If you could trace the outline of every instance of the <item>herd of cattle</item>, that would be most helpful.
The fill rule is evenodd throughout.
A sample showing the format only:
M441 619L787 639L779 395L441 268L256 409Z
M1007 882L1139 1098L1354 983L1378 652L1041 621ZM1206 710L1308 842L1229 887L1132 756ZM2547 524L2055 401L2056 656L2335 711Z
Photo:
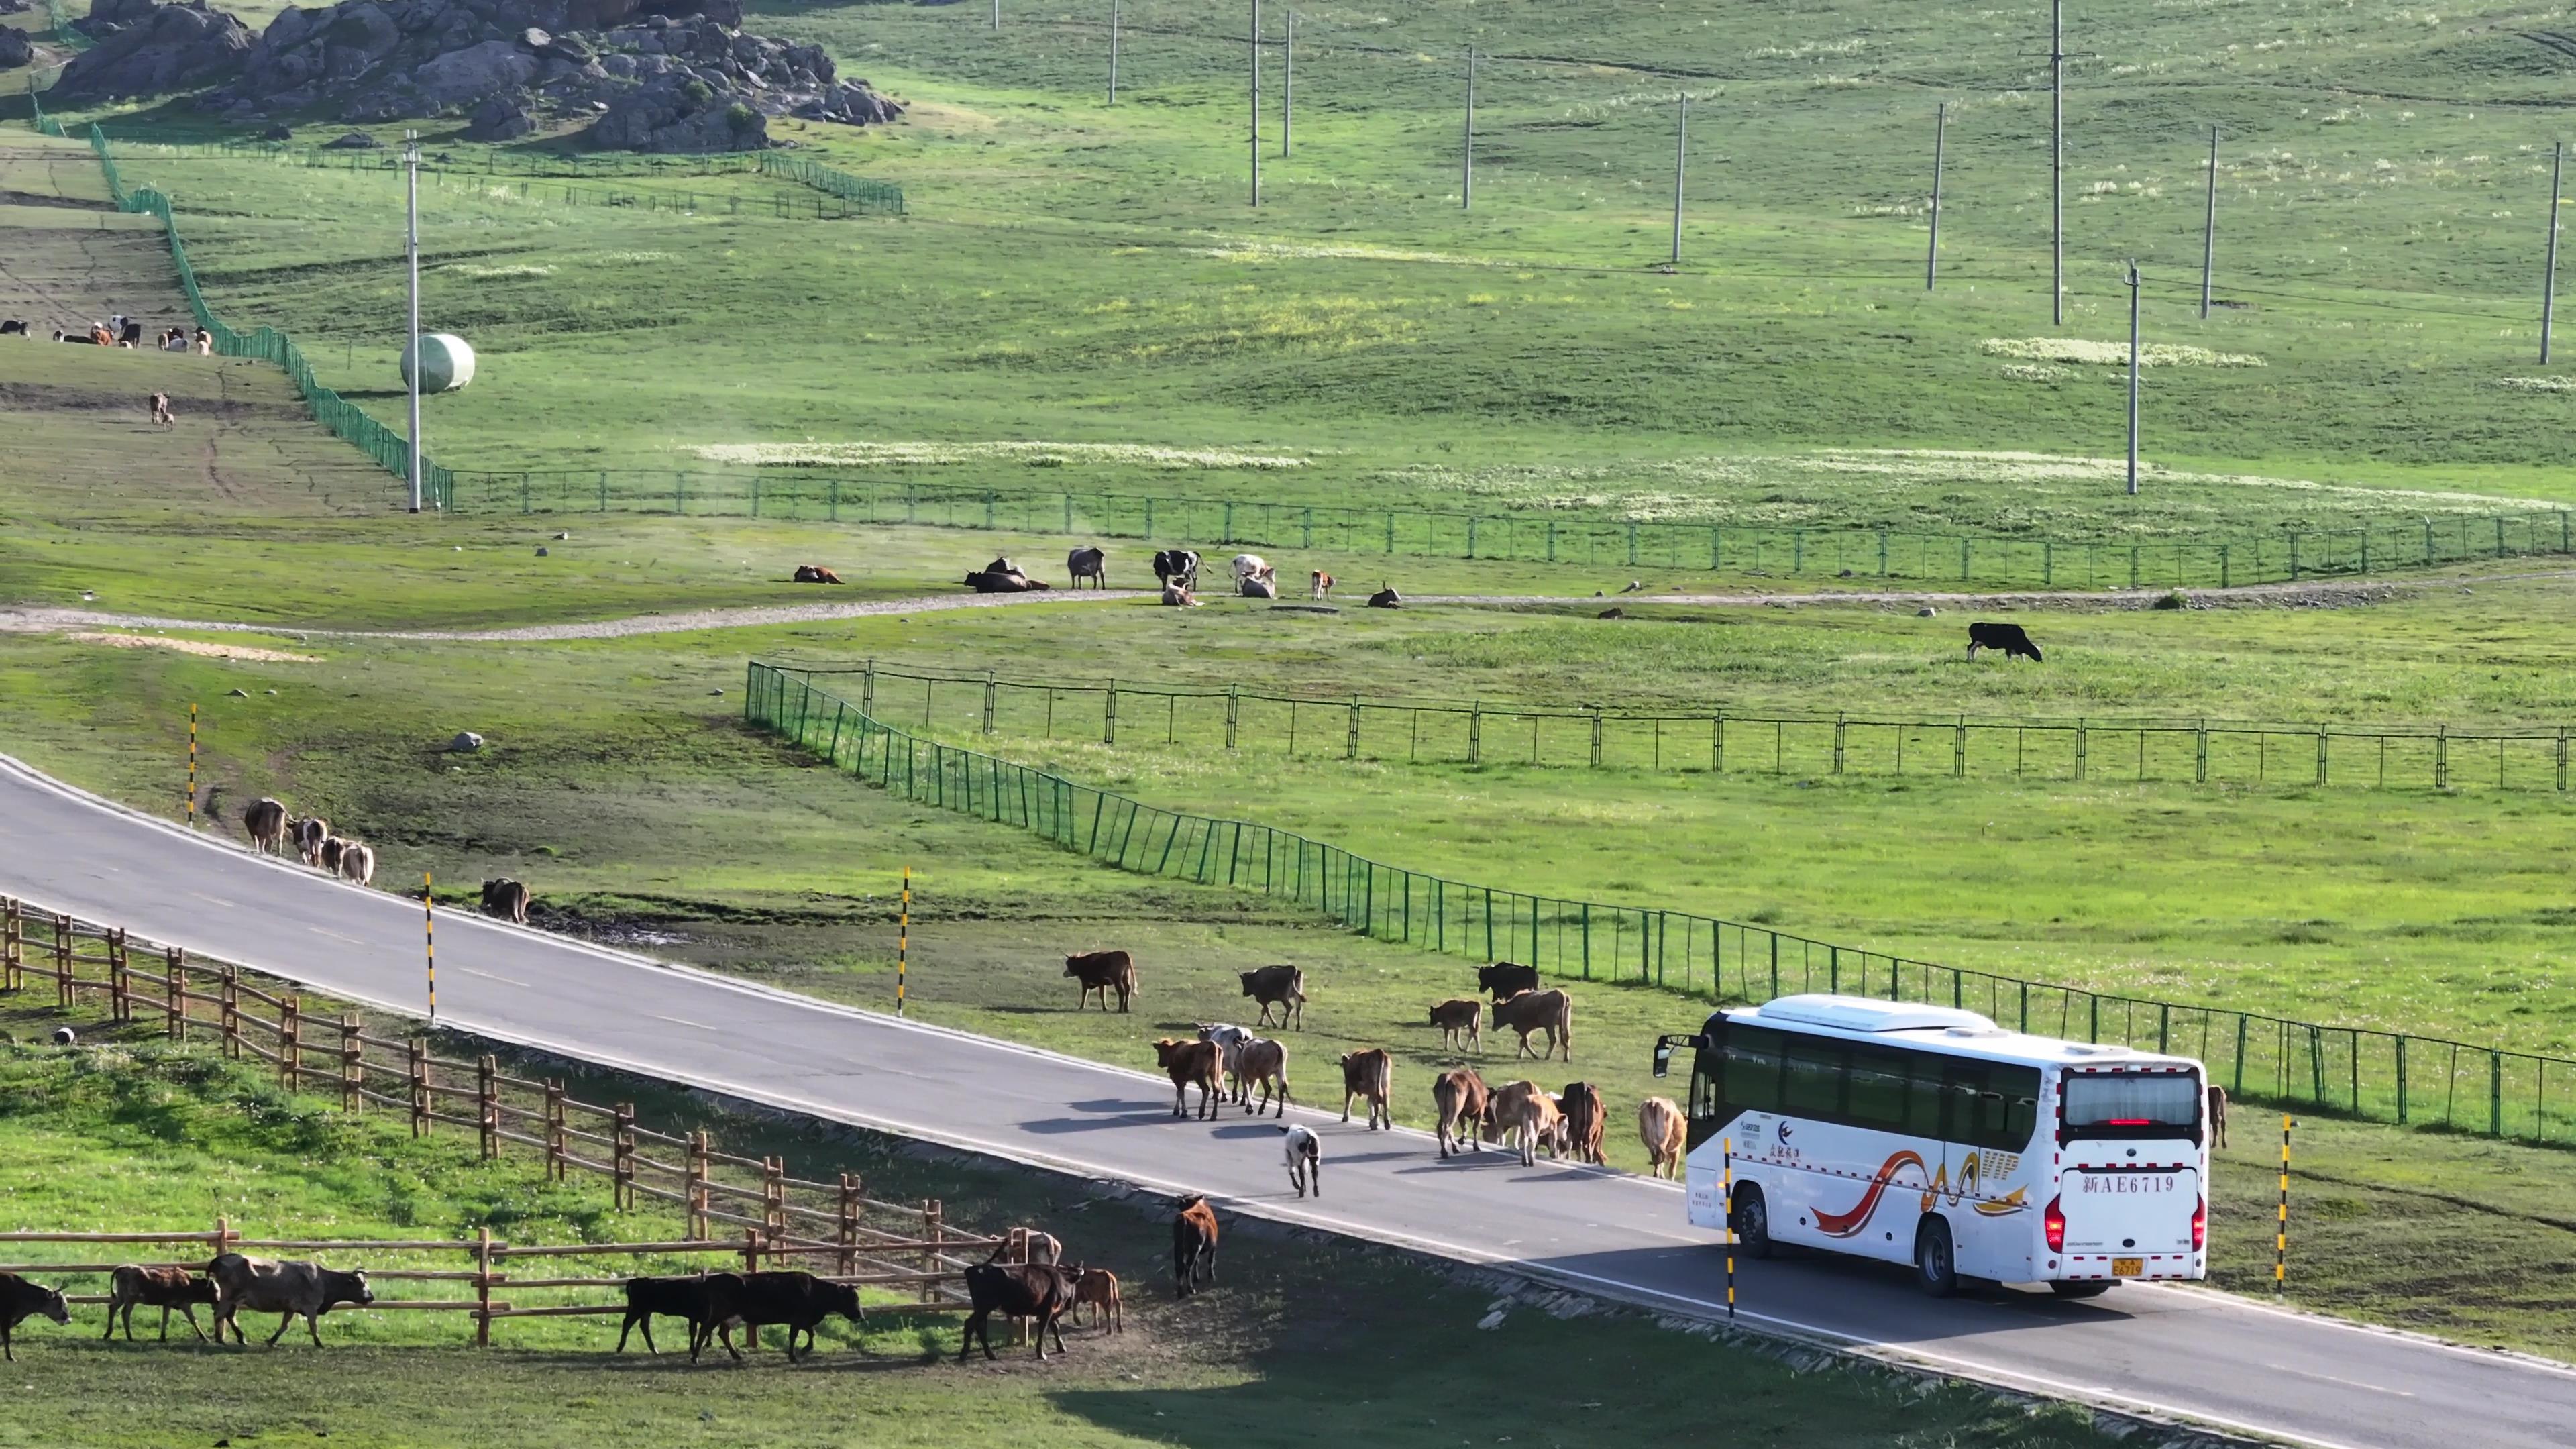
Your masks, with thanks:
M1186 548L1156 551L1151 562L1165 606L1197 607L1202 557ZM980 593L1018 593L1049 590L1054 586L1029 574L1007 557L999 557L964 576L962 583ZM1234 592L1241 597L1274 600L1280 596L1276 566L1257 554L1236 555L1231 564ZM1065 563L1071 587L1106 588L1107 553L1095 545L1070 550ZM1309 570L1309 600L1327 603L1339 581L1327 571ZM841 582L829 569L810 564L796 569L796 582ZM1398 608L1403 600L1393 587L1383 586L1366 601L1369 607Z
M333 834L326 819L294 816L275 798L261 797L244 810L244 825L253 849L262 853L279 853L290 844L305 864L362 885L371 884L376 862L373 848L353 839ZM507 877L482 882L480 908L484 914L525 925L532 897L528 886Z

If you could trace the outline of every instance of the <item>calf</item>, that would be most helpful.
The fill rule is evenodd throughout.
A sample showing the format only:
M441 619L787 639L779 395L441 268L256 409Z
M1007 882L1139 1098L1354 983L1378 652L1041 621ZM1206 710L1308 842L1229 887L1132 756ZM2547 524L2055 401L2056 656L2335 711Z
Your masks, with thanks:
M508 878L482 882L481 907L483 913L523 924L527 921L531 895L526 885Z
M251 803L244 811L244 827L254 849L263 853L273 853L278 850L284 837L287 815L282 803L273 798L263 797Z
M1520 1081L1508 1084L1492 1094L1483 1128L1485 1140L1498 1143L1509 1142L1517 1146L1524 1166L1535 1166L1537 1148L1546 1144L1552 1151L1563 1120L1556 1103L1532 1082Z
M375 860L371 847L355 841L346 841L339 856L338 873L342 878L364 885L371 883Z
M1552 989L1545 991L1528 991L1496 1002L1491 1013L1497 1031L1508 1028L1518 1033L1519 1045L1516 1056L1527 1054L1529 1037L1536 1032L1544 1030L1549 1038L1546 1049L1536 1054L1542 1061L1562 1050L1564 1060L1571 1061L1571 1002L1567 992Z
M1293 1012L1295 1029L1302 1030L1302 1009L1306 1000L1301 969L1292 965L1275 965L1239 973L1243 995L1255 999L1263 1008L1256 1025L1268 1025L1273 1007L1280 1010L1280 1025L1289 1026Z
M68 1324L69 1316L67 1303L61 1291L43 1287L11 1273L0 1273L0 1361L14 1362L12 1336L17 1325L29 1316L43 1316L59 1324Z
M832 568L817 564L800 564L794 569L791 581L797 583L840 585L845 583Z
M1576 1161L1605 1166L1603 1147L1606 1113L1606 1105L1597 1089L1586 1083L1577 1082L1566 1085L1561 1097L1565 1123L1565 1144Z
M1320 1201L1320 1140L1310 1128L1300 1125L1285 1128L1284 1157L1292 1186L1301 1200L1307 1196L1310 1179L1314 1196Z
M829 1282L805 1271L768 1271L743 1274L719 1273L706 1275L704 1316L693 1328L691 1355L693 1363L709 1340L721 1334L727 1352L738 1362L743 1357L731 1339L730 1327L738 1322L745 1328L745 1342L756 1350L761 1327L780 1323L790 1329L785 1348L790 1364L797 1360L797 1333L804 1333L809 1354L815 1346L815 1329L823 1318L837 1314L856 1324L865 1324L855 1286Z
M1969 625L1968 659L1973 660L1981 647L2001 650L2008 657L2026 657L2034 662L2044 662L2041 652L2019 624L1975 622Z
M1536 967L1504 961L1478 967L1478 990L1489 994L1497 1001L1517 993L1536 990L1540 981Z
M1343 1055L1340 1059L1345 1085L1345 1105L1341 1120L1348 1123L1351 1099L1364 1096L1369 1103L1367 1129L1391 1128L1391 1056L1384 1048L1372 1048Z
M2206 1091L2211 1145L2223 1150L2227 1145L2228 1096L2224 1087L2212 1082Z
M1489 1093L1486 1085L1472 1068L1462 1067L1443 1074L1435 1081L1432 1089L1438 1121L1439 1153L1444 1159L1452 1154L1454 1144L1463 1143L1468 1149L1481 1153L1481 1128L1489 1107Z
M236 1318L241 1310L279 1313L282 1321L267 1343L272 1348L298 1316L305 1318L314 1346L321 1347L317 1319L337 1304L364 1306L375 1301L364 1272L334 1271L308 1261L267 1261L227 1252L210 1261L207 1274L218 1290L213 1314L217 1342L228 1323L237 1342L247 1342Z
M1274 1086L1277 1104L1276 1116L1282 1118L1289 1099L1289 1089L1285 1077L1285 1053L1283 1044L1273 1041L1256 1038L1244 1043L1237 1060L1236 1079L1247 1116L1271 1109ZM1261 1101L1257 1107L1251 1100L1251 1086L1256 1083L1261 1087Z
M298 854L308 866L318 865L323 844L330 836L328 822L320 817L303 817L288 822L289 835Z
M201 1343L206 1339L193 1314L194 1304L213 1305L217 1300L212 1280L175 1267L146 1267L128 1264L113 1269L105 1338L113 1336L121 1312L128 1341L133 1341L131 1317L134 1306L161 1308L160 1340L167 1342L170 1309L179 1308Z
M1094 588L1105 589L1105 552L1096 546L1088 546L1068 551L1067 562L1070 587L1079 588L1087 578Z
M1199 607L1200 603L1188 589L1176 583L1164 585L1161 595L1161 605L1169 607Z
M1327 572L1319 569L1310 571L1310 598L1316 601L1327 601L1331 590L1338 583L1334 576Z
M1457 998L1437 1003L1430 1008L1429 1024L1442 1030L1444 1047L1456 1048L1463 1033L1468 1045L1481 1052L1482 1002L1472 998Z
M1175 584L1187 591L1195 591L1201 564L1200 555L1193 551L1182 549L1160 550L1154 555L1153 569L1158 580L1168 587Z
M1075 1311L1086 1304L1094 1308L1093 1326L1114 1333L1123 1333L1123 1303L1118 1279L1113 1271L1076 1266L1075 1271Z
M640 1276L628 1278L624 1285L626 1311L615 1353L625 1351L630 1333L640 1326L649 1352L659 1353L651 1331L651 1320L655 1315L680 1317L687 1323L690 1342L695 1348L701 1325L707 1321L709 1299L706 1273L678 1276Z
M1175 1087L1174 1117L1187 1116L1186 1093L1191 1084L1198 1086L1203 1094L1198 1117L1204 1120L1215 1116L1215 1102L1219 1092L1220 1051L1214 1044L1202 1041L1184 1042L1161 1038L1154 1044L1159 1063L1167 1072Z
M1177 1281L1177 1296L1187 1297L1215 1281L1214 1268L1221 1230L1212 1208L1202 1196L1191 1195L1179 1199L1173 1226L1173 1260Z
M1650 1177L1681 1178L1686 1136L1686 1120L1678 1105L1665 1097L1650 1097L1640 1104L1638 1119L1640 1139L1650 1156Z
M1108 996L1113 989L1118 996L1118 1012L1128 1013L1130 1000L1137 990L1137 975L1131 954L1123 949L1069 955L1065 959L1065 976L1078 979L1080 986L1077 1009L1082 1010L1092 992L1099 991L1104 1012L1108 1010Z
M990 1340L990 1316L997 1312L1011 1318L1028 1318L1036 1320L1035 1338L1039 1360L1046 1359L1046 1339L1053 1334L1058 1352L1064 1352L1059 1319L1074 1306L1077 1288L1073 1273L1057 1265L984 1263L967 1267L963 1272L972 1307L961 1339L960 1362L966 1361L971 1347L980 1340L988 1361L995 1358Z

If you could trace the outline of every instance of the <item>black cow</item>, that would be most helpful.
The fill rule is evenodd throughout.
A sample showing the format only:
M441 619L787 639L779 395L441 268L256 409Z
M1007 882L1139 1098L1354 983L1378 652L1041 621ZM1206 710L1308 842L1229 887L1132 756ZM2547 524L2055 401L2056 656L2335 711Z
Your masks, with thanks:
M1067 565L1072 587L1080 588L1084 579L1089 579L1095 588L1105 588L1105 552L1096 546L1086 546L1069 551L1067 558Z
M0 1359L14 1363L14 1352L11 1341L15 1327L27 1317L41 1315L59 1324L67 1324L69 1320L68 1306L61 1292L31 1282L14 1274L0 1273Z
M963 580L964 584L983 594L1002 593L1015 593L1044 590L1051 587L1043 581L1030 578L1015 570L1005 572L988 569L968 573Z
M1281 1026L1293 1025L1302 1031L1302 1011L1307 998L1303 988L1302 970L1292 965L1275 965L1238 973L1242 984L1242 995L1256 1000L1262 1008L1257 1024L1268 1024L1274 1007L1279 1013Z
M1183 589L1196 590L1201 560L1197 552L1181 549L1159 551L1154 555L1153 568L1158 580L1167 586L1177 581Z
M29 326L24 320L0 320L0 335L27 335L29 331Z
M1382 585L1381 589L1370 596L1366 603L1366 607L1390 609L1400 608L1403 602L1399 592L1390 585Z
M1488 993L1497 1001L1519 992L1537 990L1539 977L1536 967L1504 961L1478 967L1479 990Z
M2021 626L2009 623L1974 622L1970 624L1967 657L1973 660L1981 647L2001 650L2009 657L2026 657L2035 662L2042 662L2043 657L2040 650L2029 638Z
M1065 1350L1059 1319L1074 1307L1077 1285L1075 1272L1056 1264L1003 1264L990 1261L965 1268L963 1276L971 1298L971 1311L961 1338L960 1362L965 1362L973 1345L980 1342L989 1361L995 1358L990 1340L990 1316L998 1311L1007 1317L1035 1319L1037 1356L1046 1359L1046 1339L1052 1332L1059 1354Z
M124 321L118 341L123 344L137 347L142 342L143 325L139 320L128 319Z
M659 1353L651 1332L651 1318L656 1315L681 1317L689 1326L689 1337L694 1347L701 1325L708 1319L708 1295L706 1274L678 1276L641 1276L629 1278L625 1283L626 1313L616 1351L623 1353L630 1333L640 1325L649 1352Z
M745 1341L756 1350L761 1327L779 1323L789 1328L786 1350L790 1363L797 1361L796 1334L804 1333L809 1353L814 1347L814 1330L823 1318L836 1313L857 1325L865 1322L854 1286L832 1283L802 1271L771 1271L746 1274L723 1273L707 1275L705 1317L694 1330L692 1362L710 1338L722 1334L728 1353L738 1361L743 1357L732 1341L729 1327L738 1321L745 1327Z

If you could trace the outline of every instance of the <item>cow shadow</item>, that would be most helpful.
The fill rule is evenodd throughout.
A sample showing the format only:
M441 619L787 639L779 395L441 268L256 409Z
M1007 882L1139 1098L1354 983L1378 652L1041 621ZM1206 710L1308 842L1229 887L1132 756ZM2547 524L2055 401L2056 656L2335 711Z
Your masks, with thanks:
M1223 1139L1235 1139L1268 1137L1274 1139L1283 1135L1283 1125L1277 1119L1264 1117L1257 1120L1240 1120L1216 1127L1210 1135Z
M1078 1118L1059 1117L1028 1120L1018 1124L1021 1130L1038 1135L1063 1135L1089 1131L1153 1125L1162 1122L1182 1120L1171 1117L1167 1106L1149 1108L1138 1105L1135 1109L1117 1114Z
M1074 1111L1094 1113L1135 1113L1169 1105L1153 1100L1093 1099L1066 1103Z

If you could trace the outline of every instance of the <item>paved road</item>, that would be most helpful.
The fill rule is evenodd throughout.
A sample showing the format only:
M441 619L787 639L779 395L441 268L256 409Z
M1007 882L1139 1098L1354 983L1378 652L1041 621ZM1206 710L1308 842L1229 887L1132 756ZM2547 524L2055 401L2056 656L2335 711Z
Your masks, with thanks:
M1700 1315L1723 1309L1723 1265L1708 1236L1685 1225L1678 1190L1634 1177L1551 1165L1526 1170L1505 1155L1443 1165L1421 1133L1368 1134L1323 1118L1331 1198L1301 1205L1288 1196L1273 1129L1238 1118L1209 1124L1169 1118L1167 1086L1141 1074L861 1012L495 923L449 916L439 930L442 1017L463 1030L847 1122L1100 1178L1210 1193L1243 1210L1485 1264L1505 1263L1654 1306ZM1997 1382L2343 1447L2522 1449L2568 1445L2576 1422L2576 1372L2236 1303L2206 1292L2130 1287L2088 1304L2010 1291L1935 1303L1879 1267L1814 1260L1742 1265L1741 1298L1747 1317ZM0 891L385 1008L414 1009L421 976L418 905L333 881L103 804L0 758Z

